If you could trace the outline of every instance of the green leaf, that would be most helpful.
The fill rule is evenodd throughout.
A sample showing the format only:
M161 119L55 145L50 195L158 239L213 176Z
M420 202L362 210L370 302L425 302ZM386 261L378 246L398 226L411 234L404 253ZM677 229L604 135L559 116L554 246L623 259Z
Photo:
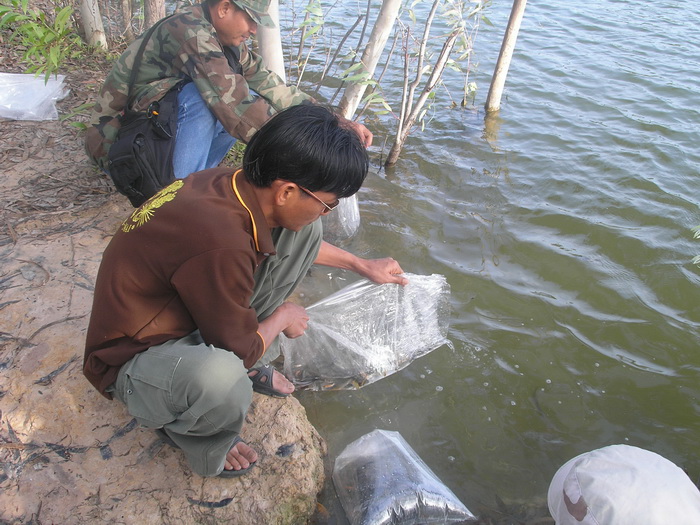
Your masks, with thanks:
M0 26L8 26L12 24L23 22L29 18L21 14L9 11L5 14L0 21Z
M344 71L343 74L347 74L357 70L358 69L363 67L363 63L362 62L358 62L356 63Z
M311 0L307 6L306 5L305 11L312 15L322 17L323 13L320 2L313 0Z
M365 72L364 72L353 75L347 76L348 77L343 77L343 80L347 82L352 82L361 83L358 81L367 81L368 79L367 75L369 75Z
M50 64L55 67L53 68L58 68L59 62L59 48L55 46L54 46L50 48L49 53L49 58Z
M320 30L322 26L314 26L305 33L303 38L302 41L307 39L315 34Z
M54 24L54 27L61 28L66 27L68 21L72 13L72 7L66 6L57 13Z

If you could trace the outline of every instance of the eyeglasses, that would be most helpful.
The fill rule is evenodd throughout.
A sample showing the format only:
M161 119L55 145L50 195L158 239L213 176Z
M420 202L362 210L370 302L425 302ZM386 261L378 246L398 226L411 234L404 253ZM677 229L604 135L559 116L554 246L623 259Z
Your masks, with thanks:
M339 206L340 200L336 200L333 204L329 205L321 199L311 191L299 185L296 185L303 191L314 198L319 202L326 208L325 212L329 213Z

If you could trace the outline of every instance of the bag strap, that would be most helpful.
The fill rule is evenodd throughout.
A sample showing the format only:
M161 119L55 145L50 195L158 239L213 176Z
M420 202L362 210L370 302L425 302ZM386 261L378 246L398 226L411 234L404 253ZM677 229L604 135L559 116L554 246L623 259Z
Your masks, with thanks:
M151 36L157 27L174 15L174 13L160 20L150 27L144 35L134 60L134 63L132 67L128 84L127 105L125 109L128 111L131 105L133 88L146 46Z

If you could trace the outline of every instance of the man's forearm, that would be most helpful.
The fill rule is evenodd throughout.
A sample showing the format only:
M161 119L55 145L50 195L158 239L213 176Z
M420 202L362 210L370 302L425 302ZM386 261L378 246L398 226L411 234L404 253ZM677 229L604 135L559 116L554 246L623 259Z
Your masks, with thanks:
M408 283L407 279L401 276L403 271L398 263L393 258L371 259L364 259L356 256L342 249L330 244L323 240L314 264L318 264L343 269L350 270L378 284L389 283L394 283L404 285Z
M322 241L317 257L313 264L329 266L342 269L350 270L359 273L361 263L362 259L348 252L325 241Z

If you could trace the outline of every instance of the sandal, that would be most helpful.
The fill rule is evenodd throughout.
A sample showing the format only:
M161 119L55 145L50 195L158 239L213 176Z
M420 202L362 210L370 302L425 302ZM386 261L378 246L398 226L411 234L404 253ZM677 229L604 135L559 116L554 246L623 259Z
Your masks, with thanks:
M248 372L255 372L255 375L249 376L253 384L253 390L256 392L278 398L284 398L289 396L291 394L281 392L272 387L273 376L275 369L272 365L265 365L257 368L251 368Z
M249 472L257 462L252 462L249 467L236 470L228 470L224 469L217 477L224 478L232 478L241 476ZM160 429L155 429L155 432L160 439L166 444L174 448L180 448L161 427ZM235 447L239 442L243 442L240 436L236 436L231 446L231 448Z

